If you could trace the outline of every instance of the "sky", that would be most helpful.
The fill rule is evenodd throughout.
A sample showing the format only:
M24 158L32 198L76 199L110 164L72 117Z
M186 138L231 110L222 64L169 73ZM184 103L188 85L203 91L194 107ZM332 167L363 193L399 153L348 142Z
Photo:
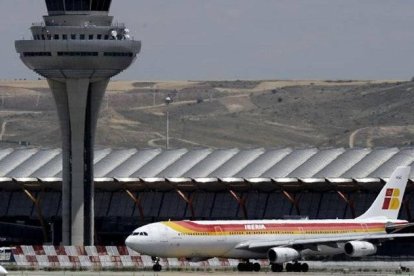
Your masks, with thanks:
M414 76L414 1L408 0L203 0L113 0L111 11L115 21L126 23L135 39L142 41L142 50L137 61L117 78L125 80L223 80L250 79L254 80L271 79L387 79L409 80ZM4 64L0 68L0 79L38 78L22 64L14 48L14 39L30 38L29 28L33 22L41 22L46 9L44 0L0 0L0 61Z

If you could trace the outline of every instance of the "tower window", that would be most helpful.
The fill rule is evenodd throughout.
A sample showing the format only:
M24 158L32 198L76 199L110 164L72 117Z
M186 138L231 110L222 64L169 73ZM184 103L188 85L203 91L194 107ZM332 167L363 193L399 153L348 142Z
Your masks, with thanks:
M47 8L50 11L60 11L64 10L63 1L50 0L46 0Z
M76 34L71 34L71 38L72 40L76 40Z
M85 40L85 35L83 34L80 35L80 40Z
M59 35L57 34L54 35L54 40L59 40Z
M127 52L104 52L104 56L117 57L133 57L133 53Z
M102 35L100 34L98 34L97 37L98 40L101 40L102 39Z
M90 34L92 35L89 35L89 40L93 40L94 36L95 35Z
M24 51L23 56L28 57L44 56L51 56L51 52L25 52Z
M63 40L67 40L68 38L66 34L63 34L62 37Z
M110 7L111 3L111 0L92 0L91 10L102 11L108 11Z
M90 10L90 1L88 0L65 0L65 7L67 11L77 11Z
M109 35L105 35L104 38L106 40L110 39L109 38Z
M60 56L91 56L95 57L98 56L98 52L57 52L57 55Z

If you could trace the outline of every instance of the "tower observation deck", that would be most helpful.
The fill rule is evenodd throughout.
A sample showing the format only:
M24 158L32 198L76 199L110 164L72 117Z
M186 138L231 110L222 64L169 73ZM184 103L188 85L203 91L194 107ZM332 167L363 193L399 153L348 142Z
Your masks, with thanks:
M123 24L113 25L113 17L109 15L111 0L46 0L48 15L44 16L44 23L32 25L31 30L33 36L32 40L20 40L15 42L16 49L25 65L47 79L55 100L57 107L62 137L63 164L62 209L62 241L64 245L94 245L94 212L93 153L95 133L100 105L110 78L118 74L132 64L141 48L141 43L131 37L129 31Z

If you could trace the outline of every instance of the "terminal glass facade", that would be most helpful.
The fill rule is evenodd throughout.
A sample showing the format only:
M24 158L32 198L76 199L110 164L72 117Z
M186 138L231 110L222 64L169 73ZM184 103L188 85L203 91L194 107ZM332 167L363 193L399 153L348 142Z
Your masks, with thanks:
M110 6L111 4L111 0L46 0L46 3L48 11L109 11Z

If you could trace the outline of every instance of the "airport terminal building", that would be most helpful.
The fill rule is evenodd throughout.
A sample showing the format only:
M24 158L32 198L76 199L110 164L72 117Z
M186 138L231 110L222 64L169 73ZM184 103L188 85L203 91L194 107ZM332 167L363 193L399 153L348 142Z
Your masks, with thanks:
M381 188L396 167L402 165L412 165L414 161L414 148L355 148L351 149L339 148L318 149L314 148L297 149L285 148L268 149L259 148L246 150L234 149L175 149L171 150L151 149L96 149L94 158L95 178L95 243L101 245L122 245L126 236L139 225L162 220L191 220L268 219L293 218L353 218L364 212L373 201ZM18 149L4 148L0 150L0 217L0 242L5 245L33 244L46 243L58 245L61 241L61 180L62 157L60 149L23 148ZM409 240L389 246L384 243L378 255L414 259L414 241ZM410 177L400 214L400 218L412 221L414 208L413 195L414 169Z

